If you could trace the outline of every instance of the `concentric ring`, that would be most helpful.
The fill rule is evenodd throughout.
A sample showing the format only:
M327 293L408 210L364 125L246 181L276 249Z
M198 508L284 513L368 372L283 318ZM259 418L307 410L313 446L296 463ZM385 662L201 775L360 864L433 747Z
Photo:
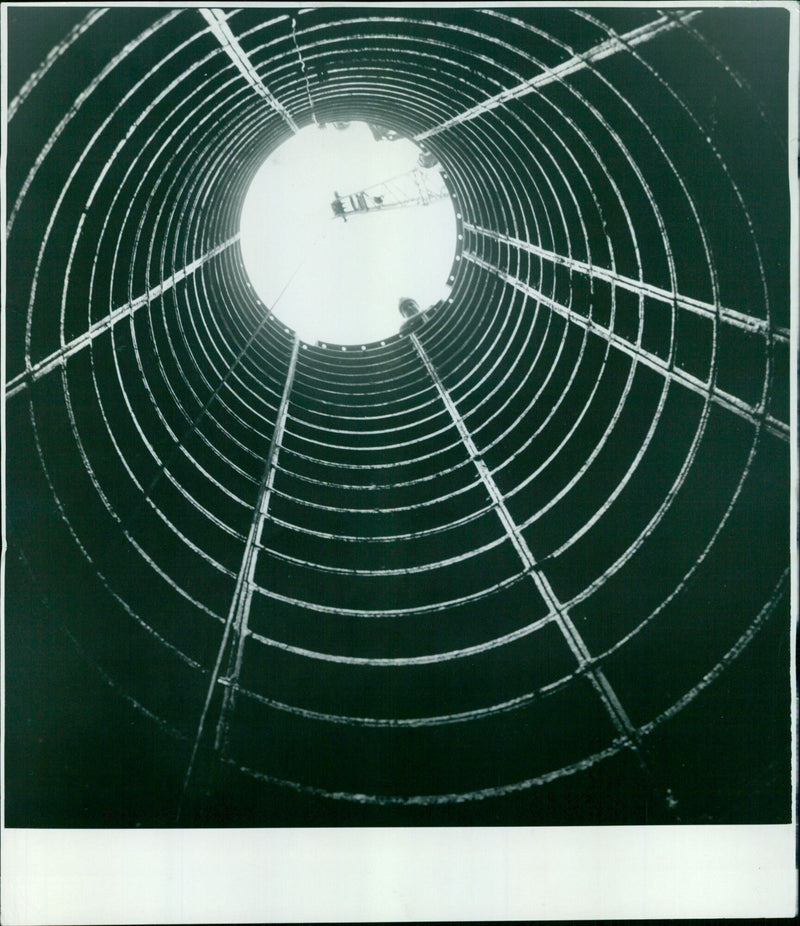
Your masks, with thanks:
M133 707L146 717L147 762L163 777L164 803L185 822L374 821L416 821L415 808L444 808L445 820L523 822L591 822L574 797L613 786L639 794L609 819L722 819L788 812L788 732L776 720L752 747L738 753L743 727L759 710L743 695L767 672L776 704L788 699L789 211L785 145L788 12L729 8L568 10L526 6L494 10L337 8L216 10L136 8L94 11L70 25L57 10L45 13L65 36L40 65L32 61L9 107L7 331L8 522L10 546L7 622L21 622L28 566L45 603L37 620L67 633L123 717ZM259 302L242 266L237 230L242 198L264 158L301 126L355 119L390 128L433 152L442 164L459 222L451 295L414 331L360 346L301 342ZM736 708L697 796L674 751L700 765L718 706L710 691L726 691ZM114 736L87 734L84 746L95 758L110 749ZM774 68L759 66L754 32L773 49ZM293 793L305 804L274 810Z

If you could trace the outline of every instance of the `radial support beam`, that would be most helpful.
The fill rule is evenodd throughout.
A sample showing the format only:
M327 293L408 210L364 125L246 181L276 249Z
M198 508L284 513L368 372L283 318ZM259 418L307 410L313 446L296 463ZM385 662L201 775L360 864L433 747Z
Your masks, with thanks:
M249 632L249 616L255 584L254 577L261 536L264 524L268 516L278 457L285 429L299 350L299 339L295 336L281 400L249 531L233 596L197 730L183 786L183 791L178 813L179 820L183 803L190 784L212 703L219 685L224 689L213 749L219 751L225 748L230 717L243 661L244 645Z
M703 11L698 10L671 17L663 16L643 26L619 36L613 36L581 54L572 57L552 68L546 69L529 80L507 89L442 123L415 136L414 141L420 142L445 130L472 120L510 101L527 95L551 83L562 80L605 58L652 40L657 37L695 19Z
M9 381L6 387L6 399L12 398L33 382L65 364L69 358L91 344L96 337L111 329L120 321L133 316L138 309L158 299L180 282L193 274L207 262L226 250L240 238L238 233L226 241L212 249L152 288L146 293L112 311L109 315L90 326L88 330L67 343L44 359L28 367L25 371Z
M527 284L469 252L465 252L464 257L475 264L492 273L527 296L546 306L569 321L601 337L615 348L627 354L635 360L654 370L668 379L687 388L755 425L762 422L767 431L782 440L789 441L789 425L765 413L763 409L752 406L735 396L717 388L678 368L661 358L626 340L609 329L559 303Z
M234 619L233 634L226 675L218 681L226 687L216 733L215 750L225 749L228 727L242 665L244 645L249 632L249 615L255 583L254 574L264 523L268 517L278 458L285 430L298 355L299 339L295 336L281 402L261 484L253 521L248 537L231 610Z
M777 327L771 328L767 320L754 317L742 312L685 296L595 265L564 256L512 236L499 233L464 222L465 229L513 246L556 264L595 279L603 280L639 295L656 299L708 318L717 319L746 331L765 334L770 330L774 338L789 342L789 329Z
M598 693L617 731L638 752L639 737L637 731L603 672L594 662L586 645L563 603L559 600L546 577L538 566L532 553L519 528L507 508L502 494L478 449L456 406L424 349L417 335L412 333L410 338L460 436L465 448L477 471L506 534L544 601L547 605L582 671L587 675Z
M243 77L255 92L267 102L270 107L284 119L293 132L298 132L299 128L289 113L264 84L245 52L227 24L227 15L222 9L199 9L198 11L209 25L210 30L221 45Z

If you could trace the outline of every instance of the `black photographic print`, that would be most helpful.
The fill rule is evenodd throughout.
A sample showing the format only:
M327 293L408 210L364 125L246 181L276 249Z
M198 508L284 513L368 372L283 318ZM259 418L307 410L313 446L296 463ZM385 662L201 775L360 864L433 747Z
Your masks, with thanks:
M676 7L547 5L93 6L4 4L4 838L17 830L285 830L684 827L791 826L794 818L794 500L796 268L797 10L791 4Z

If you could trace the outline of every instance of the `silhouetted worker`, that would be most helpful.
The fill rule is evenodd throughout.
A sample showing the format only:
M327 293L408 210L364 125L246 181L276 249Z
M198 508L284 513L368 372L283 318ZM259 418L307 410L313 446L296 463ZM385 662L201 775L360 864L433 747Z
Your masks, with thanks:
M400 329L400 334L408 334L416 330L424 324L426 319L420 312L419 304L414 300L408 297L400 298L398 306L399 311L405 320Z
M335 195L336 198L332 201L331 206L334 216L335 217L342 217L346 223L346 218L344 206L337 193Z

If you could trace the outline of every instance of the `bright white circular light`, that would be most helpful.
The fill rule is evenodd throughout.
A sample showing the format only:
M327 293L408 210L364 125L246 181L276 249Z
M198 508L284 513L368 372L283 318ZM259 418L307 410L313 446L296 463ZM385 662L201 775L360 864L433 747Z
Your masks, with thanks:
M366 123L353 122L345 129L311 126L302 130L274 152L260 168L247 193L242 210L240 243L244 264L256 293L269 309L304 340L354 345L382 340L398 332L403 319L397 308L401 297L413 298L422 310L448 295L448 278L455 254L456 221L450 196L422 205L386 208L336 219L330 206L336 193L343 197L398 177L405 177L417 167L421 149L406 139L376 141ZM439 166L423 171L432 185L441 184ZM382 193L386 205L393 194Z

